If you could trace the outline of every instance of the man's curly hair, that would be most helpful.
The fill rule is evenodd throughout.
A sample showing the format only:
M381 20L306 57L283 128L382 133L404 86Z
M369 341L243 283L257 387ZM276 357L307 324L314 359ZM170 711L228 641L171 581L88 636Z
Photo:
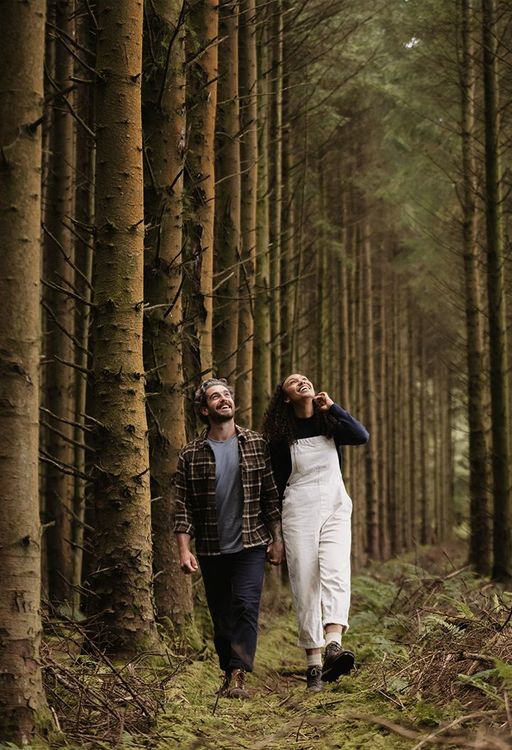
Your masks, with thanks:
M271 398L263 419L262 432L264 436L269 442L284 441L289 445L297 441L297 429L298 421L290 402L286 402L286 393L283 387L284 381L277 386ZM313 407L315 420L318 433L329 437L332 436L332 425L327 414L321 411L315 401L313 401Z

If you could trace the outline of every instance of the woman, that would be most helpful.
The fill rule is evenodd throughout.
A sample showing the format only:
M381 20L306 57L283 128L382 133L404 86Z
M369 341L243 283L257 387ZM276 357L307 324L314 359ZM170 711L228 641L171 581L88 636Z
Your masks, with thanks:
M331 682L352 669L355 658L353 653L342 648L341 634L348 628L348 615L350 603L350 559L352 502L345 489L340 466L339 446L363 444L370 438L366 429L347 412L333 401L325 391L316 394L311 381L302 374L290 374L276 389L264 418L263 432L269 443L274 475L282 503L282 526L292 594L297 614L299 630L299 645L306 650L308 690L319 691L323 681ZM326 645L322 666L321 648Z

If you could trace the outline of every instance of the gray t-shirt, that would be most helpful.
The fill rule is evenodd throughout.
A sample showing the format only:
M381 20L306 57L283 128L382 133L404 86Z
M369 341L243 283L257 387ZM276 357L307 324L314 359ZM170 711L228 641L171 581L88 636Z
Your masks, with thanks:
M242 532L243 495L240 471L238 443L237 434L225 441L219 441L208 438L208 443L213 451L215 457L216 471L216 500L217 520L220 550L222 554L238 552L243 549Z

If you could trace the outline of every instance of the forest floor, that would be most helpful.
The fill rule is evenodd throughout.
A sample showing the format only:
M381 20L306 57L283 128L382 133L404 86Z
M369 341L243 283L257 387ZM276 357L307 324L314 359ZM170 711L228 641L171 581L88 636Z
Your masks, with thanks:
M296 645L296 625L286 586L271 583L265 591L255 673L249 677L251 701L216 699L221 677L209 638L195 654L170 652L168 666L130 665L122 672L122 691L115 689L120 676L95 673L111 696L108 717L84 691L80 701L81 720L77 722L71 695L82 692L76 688L64 696L61 678L54 712L69 741L51 742L52 747L122 748L198 750L320 750L334 748L371 750L439 747L508 750L512 747L512 594L474 576L456 560L456 549L427 550L419 560L407 558L372 566L364 573L354 577L351 627L343 642L356 653L357 667L352 673L314 695L306 693L303 655ZM124 701L124 712L112 710ZM63 701L71 712L62 711Z

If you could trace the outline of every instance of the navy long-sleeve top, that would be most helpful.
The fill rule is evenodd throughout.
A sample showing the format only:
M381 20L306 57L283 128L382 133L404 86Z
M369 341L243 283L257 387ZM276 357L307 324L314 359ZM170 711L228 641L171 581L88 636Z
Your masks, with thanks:
M332 435L337 448L343 445L358 445L366 443L369 439L369 434L365 427L338 404L333 403L328 412ZM270 442L270 450L271 460L274 477L280 498L282 498L292 469L290 447L287 441L284 437L283 439ZM297 427L296 431L297 439L315 437L325 433L321 426L321 422L314 415L306 418L295 418Z

